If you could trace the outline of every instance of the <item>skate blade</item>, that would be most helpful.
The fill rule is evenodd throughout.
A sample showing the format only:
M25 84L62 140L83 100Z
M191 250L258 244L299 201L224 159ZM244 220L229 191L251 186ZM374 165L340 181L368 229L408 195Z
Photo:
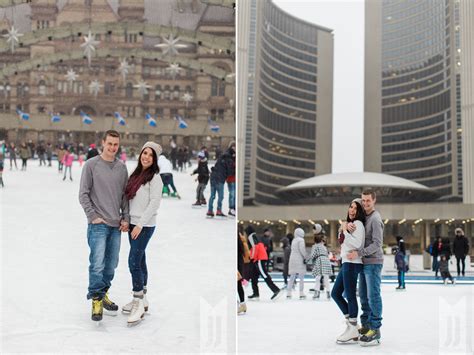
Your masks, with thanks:
M144 319L144 314L143 314L140 319L134 322L127 322L127 326L129 327L133 327L141 323Z
M337 340L336 343L340 345L345 345L356 344L360 343L358 342L358 338L353 338L347 341L343 341Z
M118 309L117 311L113 311L104 309L103 312L103 314L109 316L113 316L113 317L117 316L118 312Z
M380 340L372 340L374 341L366 342L360 342L359 344L363 347L376 346L381 344Z
M195 206L197 205L192 205L190 206L194 209L202 209L202 206L200 205Z

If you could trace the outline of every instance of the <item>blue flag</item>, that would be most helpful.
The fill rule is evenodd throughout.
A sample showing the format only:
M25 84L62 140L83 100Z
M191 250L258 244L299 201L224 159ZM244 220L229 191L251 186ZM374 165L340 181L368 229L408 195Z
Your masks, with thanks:
M122 126L125 126L126 124L126 122L124 118L123 118L119 112L115 112L114 114L116 119L117 119L118 124Z
M20 119L27 121L30 119L30 115L21 111L22 110L18 109L17 108L16 113L19 115Z
M82 118L82 122L85 124L89 124L88 125L93 123L93 121L91 117L82 111L81 110L80 114Z
M184 129L188 127L188 125L180 115L176 115L175 117L175 121L176 119L179 123L179 126L177 126L181 129Z
M211 131L216 133L220 131L220 126L215 123L214 121L213 123L210 117L208 117L208 121L209 127Z
M154 127L158 126L157 125L156 120L148 113L146 113L145 117L147 121L149 126Z
M59 114L55 115L52 113L50 113L51 117L51 121L52 123L56 123L61 121L61 118Z

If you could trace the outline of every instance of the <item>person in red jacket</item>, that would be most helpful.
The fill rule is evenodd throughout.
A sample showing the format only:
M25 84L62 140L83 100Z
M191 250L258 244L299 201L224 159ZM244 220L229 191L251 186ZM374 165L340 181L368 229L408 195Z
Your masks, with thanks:
M279 287L275 285L267 271L266 262L261 262L269 259L264 245L260 238L258 238L252 225L248 225L245 231L247 237L251 248L250 250L251 268L251 281L253 294L247 298L252 299L259 299L258 279L260 275L273 293L271 300L276 300L281 294Z

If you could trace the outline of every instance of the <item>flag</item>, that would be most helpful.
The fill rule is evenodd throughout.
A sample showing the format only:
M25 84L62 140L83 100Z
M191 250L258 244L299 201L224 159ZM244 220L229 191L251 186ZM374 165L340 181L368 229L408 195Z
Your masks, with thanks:
M21 111L22 110L18 109L17 108L16 113L19 115L20 119L27 121L30 119L30 115Z
M80 114L82 118L82 122L89 125L89 124L93 123L93 121L91 117L82 111L81 110Z
M146 113L145 117L147 121L149 126L154 127L158 126L157 125L156 120L148 113Z
M119 112L115 112L114 115L116 118L119 125L124 126L126 125L126 122L124 118L123 118Z
M51 117L51 121L52 123L56 123L61 121L61 118L59 114L56 115L52 113L50 113Z
M188 127L188 125L180 115L176 115L175 118L179 123L179 128L184 129Z
M213 122L212 121L210 117L208 117L208 121L209 127L212 132L218 133L220 130L220 126Z

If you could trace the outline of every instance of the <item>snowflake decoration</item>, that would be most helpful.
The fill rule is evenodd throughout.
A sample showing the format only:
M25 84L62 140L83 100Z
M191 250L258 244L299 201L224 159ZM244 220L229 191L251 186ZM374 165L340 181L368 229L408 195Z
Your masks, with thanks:
M187 92L182 96L182 100L186 103L186 107L187 107L189 103L193 100L193 96L188 92Z
M95 40L95 36L89 31L88 36L83 37L85 42L83 44L79 45L84 48L84 55L87 57L89 66L90 66L91 62L91 57L93 53L96 49L94 48L101 42Z
M16 30L13 25L9 31L8 29L8 34L3 35L3 37L7 38L7 43L10 43L11 49L11 51L13 54L16 44L19 43L19 37L23 36L23 34L19 33L17 28Z
M125 82L127 76L129 72L131 67L128 63L126 59L126 58L120 62L120 66L119 66L118 70L122 76L122 77Z
M147 94L148 94L148 89L152 87L146 83L146 82L142 80L136 85L133 86L138 89L139 92L142 97Z
M174 80L177 74L178 76L182 70L183 69L179 67L179 64L175 63L171 63L170 66L165 69L170 74L173 79Z
M175 38L173 34L170 34L168 38L163 37L164 43L161 43L154 46L163 50L163 55L167 55L174 56L178 54L178 49L181 48L185 48L188 46L184 44L180 44L176 43L181 39L179 37Z
M72 69L69 69L66 75L65 76L67 81L71 84L76 80L78 76L76 72Z
M99 82L98 80L93 80L89 85L89 89L90 93L97 97L98 93L99 93L100 89L102 86Z

